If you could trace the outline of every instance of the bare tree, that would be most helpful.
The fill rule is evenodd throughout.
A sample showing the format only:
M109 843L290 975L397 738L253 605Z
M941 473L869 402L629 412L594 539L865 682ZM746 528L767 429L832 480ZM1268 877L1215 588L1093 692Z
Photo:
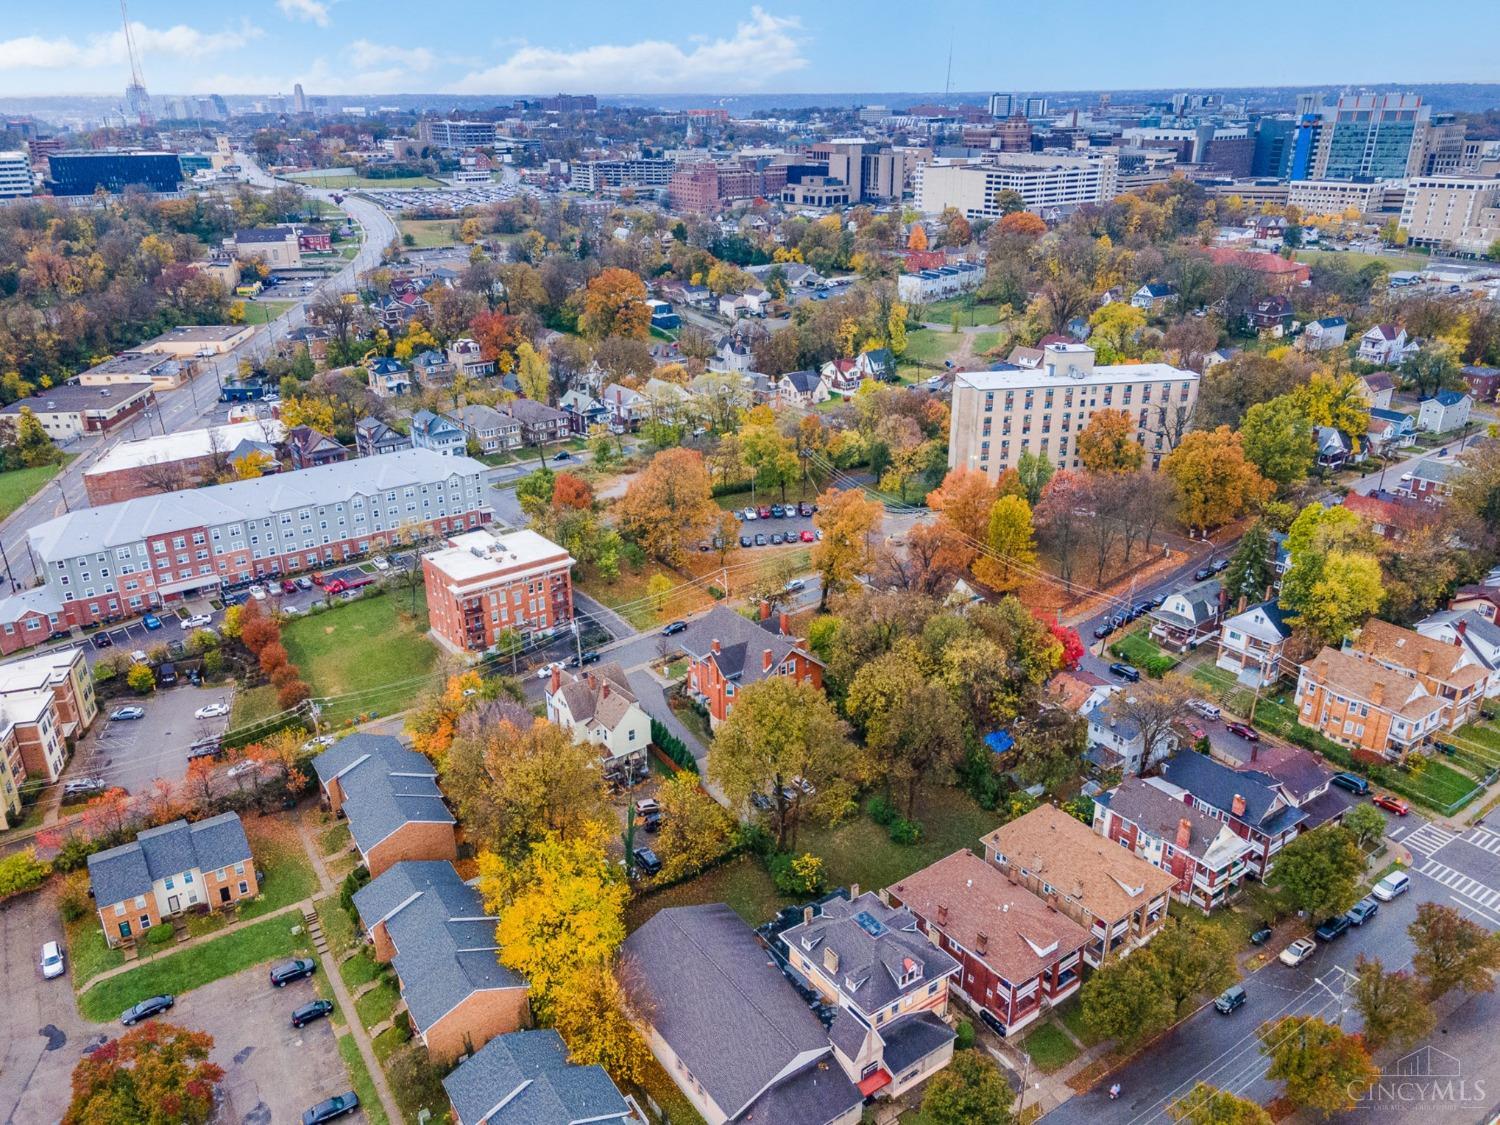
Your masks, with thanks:
M1181 676L1170 675L1160 680L1146 680L1128 687L1110 698L1107 707L1116 718L1125 720L1136 728L1141 739L1143 768L1165 754L1172 725L1184 715L1187 701L1192 697L1192 688Z
M181 460L154 460L140 466L137 473L138 478L143 486L153 492L168 493L192 487L193 483Z

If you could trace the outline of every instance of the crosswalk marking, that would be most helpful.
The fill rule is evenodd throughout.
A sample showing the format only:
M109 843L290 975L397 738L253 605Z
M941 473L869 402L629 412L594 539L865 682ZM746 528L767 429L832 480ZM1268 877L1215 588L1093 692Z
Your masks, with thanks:
M1428 822L1409 834L1401 841L1403 845L1429 857L1459 837Z
M1500 835L1481 827L1476 827L1471 829L1469 834L1464 838L1465 842L1500 857Z
M1426 876L1488 909L1494 909L1500 905L1500 890L1496 890L1437 861L1429 859L1417 871Z

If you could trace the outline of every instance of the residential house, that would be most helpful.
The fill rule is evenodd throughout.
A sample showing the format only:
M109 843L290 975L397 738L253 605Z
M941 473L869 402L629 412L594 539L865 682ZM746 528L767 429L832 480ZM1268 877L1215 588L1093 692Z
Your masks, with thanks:
M1081 981L1083 951L1091 937L1085 928L1029 890L1010 880L967 848L939 860L886 889L882 895L892 907L908 911L915 917L918 930L934 945L957 961L959 968L947 984L999 1033L1010 1037L1036 1020L1039 1015L1076 993Z
M1460 371L1469 393L1477 403L1495 403L1500 392L1500 367L1476 365L1466 365Z
M1500 696L1500 626L1478 609L1459 609L1455 608L1437 612L1416 623L1415 630L1424 636L1463 649L1488 672L1484 689L1486 697ZM1485 602L1487 606L1493 611L1493 602Z
M1217 667L1234 674L1237 683L1259 690L1270 687L1282 678L1287 644L1293 634L1281 608L1274 600L1269 600L1226 619L1220 625Z
M393 453L412 448L410 437L397 431L381 420L367 416L357 421L355 429L357 456L364 457Z
M1378 324L1367 330L1361 337L1357 357L1362 361L1387 366L1398 365L1404 358L1407 345L1407 336L1405 330L1396 324Z
M93 901L109 946L136 941L152 926L201 906L213 913L260 893L254 858L238 813L229 812L192 823L182 819L140 832L135 841L92 854L87 859Z
M1249 868L1250 842L1235 833L1224 821L1178 799L1152 779L1128 778L1112 791L1095 796L1093 830L1174 877L1176 898L1207 913L1235 897Z
M780 933L792 975L837 1010L828 1034L837 1060L863 1096L896 1097L951 1062L955 1033L946 1022L949 982L960 971L960 963L919 931L916 915L854 885L848 899L830 898L818 913L807 907L803 921Z
M844 395L850 395L857 391L865 377L856 367L855 360L846 358L838 358L825 362L819 369L819 374L830 391Z
M382 398L410 395L414 385L410 370L403 364L396 360L385 357L377 357L367 362L367 372L368 384L373 393Z
M609 411L603 402L593 396L584 386L570 388L558 399L558 408L568 416L570 433L581 436L589 434L594 426L608 426L610 416Z
M1171 285L1164 283L1149 283L1141 286L1131 295L1130 302L1132 307L1154 313L1163 310L1176 295L1176 291Z
M763 318L772 299L771 294L763 289L752 289L740 294L720 296L718 303L718 311L720 315L731 320L746 316Z
M556 1029L518 1030L494 1037L442 1080L458 1125L630 1125L641 1120L601 1066L571 1063L568 1048Z
M295 345L300 344L307 348L309 356L316 365L323 365L327 360L328 347L333 338L334 333L332 328L326 325L307 324L287 332L286 339Z
M1425 458L1417 463L1409 473L1404 474L1393 490L1397 493L1432 503L1444 503L1452 493L1453 481L1458 474L1458 468L1453 462L1431 458Z
M1455 391L1440 391L1435 395L1420 402L1416 425L1423 431L1438 434L1449 433L1462 428L1468 424L1473 402L1468 394Z
M461 337L452 342L447 349L446 356L457 372L473 380L494 375L497 369L496 360L484 358L481 346L473 338Z
M0 664L0 818L8 823L22 814L22 794L25 787L56 782L65 768L71 750L90 727L99 712L93 677L82 649L65 647Z
M70 625L63 620L63 606L57 590L45 586L26 589L0 598L0 653L5 655L40 643L48 639L54 631L67 629Z
M640 424L650 416L650 405L645 396L635 389L619 384L612 383L605 386L601 393L601 400L608 413L608 425L613 432L619 434L637 432Z
M1095 968L1146 943L1165 922L1169 897L1177 880L1116 845L1110 844L1072 816L1051 804L1039 807L985 835L982 840L986 860L1087 930L1090 938L1084 949L1084 960Z
M1298 808L1303 816L1297 830L1305 832L1329 822L1339 820L1357 800L1345 790L1330 785L1338 769L1317 754L1288 743L1272 741L1251 742L1229 738L1210 748L1211 759L1244 775L1251 774L1269 784L1290 804Z
M1377 490L1369 494L1351 492L1345 496L1343 506L1365 519L1377 533L1392 541L1399 541L1412 534L1435 526L1441 518L1435 505L1417 500L1408 495Z
M600 747L605 776L625 778L645 771L648 747L651 740L651 719L641 705L622 667L616 661L593 668L568 673L554 665L546 697L547 719L572 734L575 742L588 742Z
M711 368L715 370L742 372L750 370L752 365L752 343L745 334L737 333L723 335L717 343L715 354L710 361Z
M1449 702L1432 694L1420 681L1349 652L1325 647L1319 655L1301 666L1295 699L1301 725L1317 730L1337 743L1365 752L1366 758L1403 760L1410 751L1430 744L1434 735L1449 726Z
M457 369L444 352L436 349L427 349L412 358L412 367L415 380L418 385L424 387L435 387L446 386L452 382Z
M513 400L499 408L520 424L523 444L536 446L566 440L570 430L569 415L545 404L522 398Z
M1040 368L1045 355L1044 350L1040 347L1025 347L1019 345L1013 348L1006 361L1009 365L1026 370L1035 370Z
M1390 410L1396 383L1395 377L1391 371L1378 371L1360 377L1357 382L1357 388L1367 405L1372 409Z
M1184 652L1196 648L1199 643L1217 630L1224 605L1224 595L1221 583L1216 579L1210 578L1170 594L1158 609L1153 611L1150 635L1158 644L1177 652Z
M353 894L353 902L377 962L391 964L399 983L400 999L414 1031L433 1061L443 1065L483 1046L497 1036L517 1031L529 1022L528 981L500 963L496 934L498 919L486 912L479 890L462 880L451 862L444 860L407 860L396 863Z
M1484 691L1487 672L1482 663L1462 646L1446 643L1376 618L1371 618L1345 646L1346 652L1418 681L1431 694L1444 700L1450 706L1449 725L1458 727L1476 717Z
M1310 322L1305 328L1300 338L1301 345L1304 349L1315 351L1328 350L1342 346L1345 342L1347 333L1347 320L1342 317L1325 317Z
M1073 670L1060 670L1047 681L1042 706L1054 707L1073 714L1082 714L1120 689L1101 676L1080 668Z
M1368 442L1374 450L1384 453L1394 449L1405 448L1416 442L1416 420L1411 414L1379 407L1372 407L1369 412L1370 420L1367 436Z
M452 860L456 858L455 821L436 782L436 769L426 756L409 748L392 736L357 733L344 737L312 760L323 795L331 811L346 818L363 866L375 877L402 860Z
M1355 460L1363 460L1356 454L1351 440L1340 431L1330 426L1315 426L1313 432L1316 451L1316 463L1319 468L1327 471L1336 472Z
M1250 271L1258 275L1258 279L1267 289L1286 294L1293 288L1305 285L1310 279L1311 267L1306 264L1283 258L1278 254L1222 247L1209 247L1206 252L1215 265L1229 266Z
M854 360L855 368L862 377L883 381L892 381L896 375L896 363L894 355L888 347L863 350Z
M462 426L451 418L422 408L413 414L411 420L411 440L413 448L430 450L446 456L464 456L467 448L467 436Z
M752 622L726 606L716 604L708 613L694 620L680 637L677 645L690 660L685 686L689 694L708 709L711 725L716 728L731 712L738 690L774 675L785 675L822 689L824 666L798 639L788 634L789 622L786 613Z
M1463 586L1457 589L1449 601L1449 610L1456 612L1472 610L1487 620L1494 622L1500 614L1500 586L1487 581L1483 583Z
M864 1096L835 1059L829 1033L765 951L748 925L726 904L664 907L626 938L622 956L643 998L640 1020L647 1045L666 1072L709 1125L731 1122L774 1122L778 1125L854 1125L861 1120Z
M777 396L780 403L808 407L830 400L829 387L818 372L809 370L800 370L784 374L776 381Z
M333 437L309 426L304 425L291 428L286 434L285 447L293 469L303 469L343 461L348 458L348 450Z
M1262 337L1276 339L1281 338L1290 331L1293 318L1293 308L1289 299L1283 294L1274 294L1259 301L1254 308L1246 314L1246 321L1249 329Z
M302 225L297 228L297 233L299 248L303 253L332 253L332 231L328 228L311 225Z
M1234 769L1197 752L1182 752L1165 762L1156 783L1172 796L1223 821L1252 847L1246 858L1250 874L1262 880L1274 864L1274 856L1306 827L1309 817L1269 775L1254 769Z
M462 429L468 438L477 443L481 452L485 454L495 454L519 448L521 444L521 425L516 419L489 406L471 403L453 411L451 417Z
M1169 757L1178 748L1178 736L1175 731L1165 730L1156 734L1152 745L1148 748L1141 725L1129 712L1130 690L1128 686L1095 703L1084 713L1090 745L1104 748L1119 759L1119 767L1125 776L1136 776Z
M406 292L399 295L387 295L377 300L371 309L378 324L393 334L402 333L412 320L418 320L424 324L431 324L431 304L417 292Z

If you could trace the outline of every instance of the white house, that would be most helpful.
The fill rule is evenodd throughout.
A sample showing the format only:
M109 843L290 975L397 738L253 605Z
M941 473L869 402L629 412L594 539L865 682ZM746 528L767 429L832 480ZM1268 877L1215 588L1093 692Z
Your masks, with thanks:
M1127 713L1129 697L1128 690L1115 692L1105 700L1095 704L1084 713L1088 726L1088 735L1091 745L1104 747L1120 757L1124 776L1138 776L1146 769L1170 757L1179 747L1178 733L1170 729L1160 731L1148 753L1143 732L1138 722Z
M777 380L777 397L783 403L793 403L805 406L812 406L830 399L830 392L826 381L819 372L805 370L786 373Z
M553 723L571 732L575 741L591 743L600 747L606 774L635 772L645 767L645 757L651 738L650 718L641 706L621 666L614 662L575 673L565 672L555 666L546 695L547 718Z
M1475 609L1449 610L1435 613L1415 624L1414 629L1423 636L1461 647L1469 653L1475 663L1482 665L1488 672L1485 685L1485 696L1492 698L1500 695L1500 627Z
M1233 674L1240 683L1253 688L1265 688L1281 679L1281 663L1291 632L1278 605L1273 601L1268 601L1227 619L1220 625L1218 667Z
M1329 350L1343 345L1347 335L1347 320L1342 317L1326 317L1310 322L1304 330L1301 339L1302 348L1309 350Z
M411 440L414 448L431 450L445 456L464 456L467 449L467 435L461 425L448 417L424 409L416 412L411 418Z
M1362 335L1358 352L1358 358L1363 361L1384 365L1398 364L1404 357L1407 341L1407 335L1404 329L1395 324L1380 324L1372 327Z
M1165 283L1151 283L1140 286L1131 296L1130 303L1135 308L1153 312L1163 309L1176 295L1175 288Z
M725 295L720 297L718 307L720 315L733 319L743 316L752 316L759 317L765 315L766 307L771 301L771 294L763 289L753 289L737 295Z
M1153 614L1150 635L1158 644L1178 652L1184 652L1195 648L1205 638L1217 632L1222 613L1223 591L1219 580L1210 578L1178 591L1173 592Z
M1362 398L1371 409L1390 410L1396 381L1390 371L1381 371L1362 376L1357 385Z
M1468 423L1472 406L1472 400L1469 395L1455 391L1441 391L1436 395L1421 402L1417 420L1418 428L1424 431L1439 434L1448 433L1463 427Z

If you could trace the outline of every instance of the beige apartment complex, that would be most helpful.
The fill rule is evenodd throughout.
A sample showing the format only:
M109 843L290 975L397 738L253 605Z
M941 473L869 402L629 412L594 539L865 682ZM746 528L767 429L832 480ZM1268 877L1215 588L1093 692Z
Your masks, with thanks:
M1484 254L1500 236L1500 178L1455 175L1414 177L1409 182L1399 224L1407 233L1411 244L1451 250L1463 253Z
M978 161L959 163L931 163L917 167L915 177L915 207L925 214L939 214L951 206L969 218L1000 218L1003 213L997 200L999 193L1011 189L1021 194L1027 209L1038 213L1056 207L1108 201L1118 193L1118 156L1112 152L1101 151L1084 153L1008 153Z
M1161 363L1094 366L1094 350L1083 344L1057 344L1045 346L1040 364L1034 370L1001 363L996 369L958 373L953 386L948 467L976 469L995 479L1018 462L1022 453L1045 455L1057 468L1078 469L1077 439L1096 410L1123 410L1137 422L1136 439L1146 451L1146 464L1154 470L1184 432L1196 403L1199 375Z

